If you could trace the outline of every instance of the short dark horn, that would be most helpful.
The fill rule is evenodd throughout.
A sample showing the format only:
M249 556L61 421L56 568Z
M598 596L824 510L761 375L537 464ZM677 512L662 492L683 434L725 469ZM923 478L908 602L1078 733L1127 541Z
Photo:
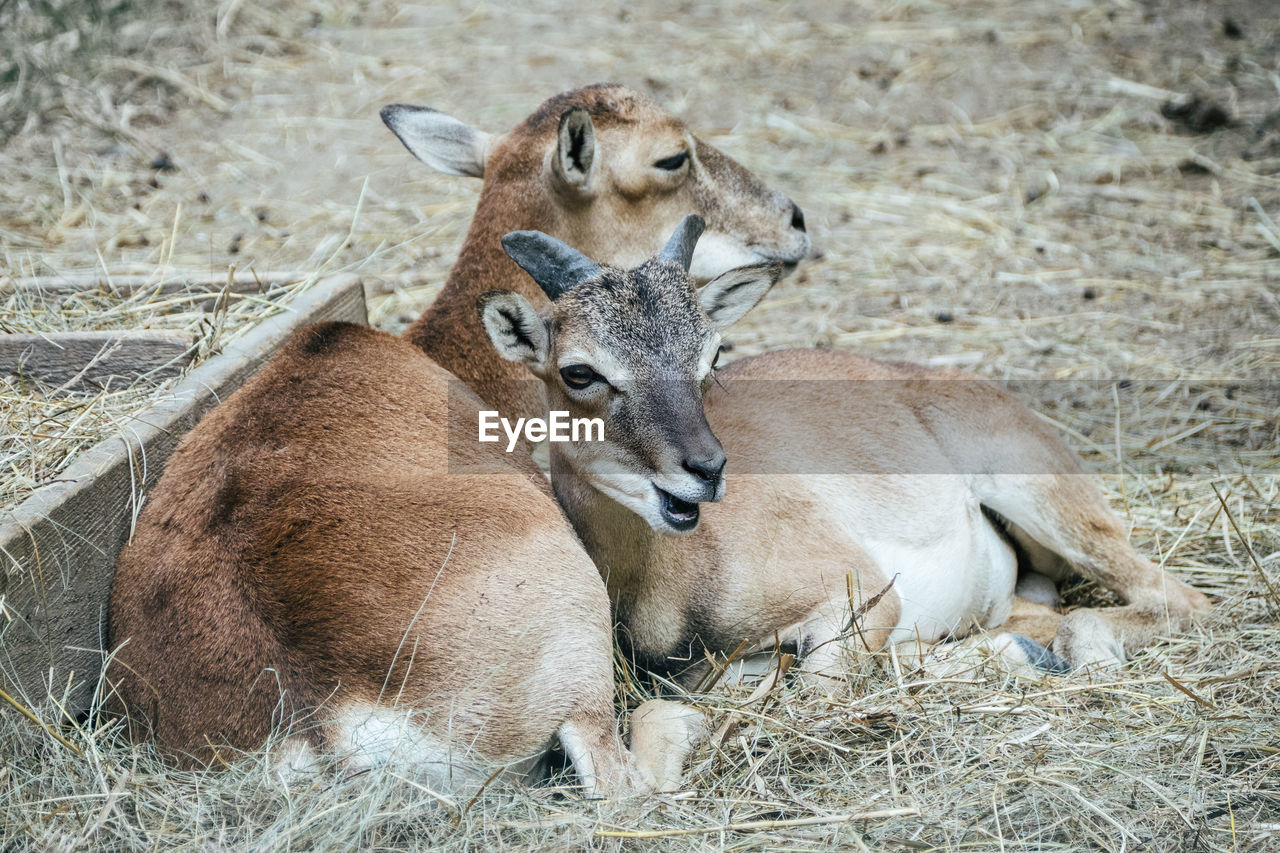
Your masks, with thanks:
M705 227L705 222L699 215L691 214L684 217L678 226L659 256L659 260L681 264L685 271L689 270L696 244Z
M575 249L555 238L536 230L510 232L501 238L503 250L534 279L550 299L554 300L578 284L599 276L603 271L598 264Z

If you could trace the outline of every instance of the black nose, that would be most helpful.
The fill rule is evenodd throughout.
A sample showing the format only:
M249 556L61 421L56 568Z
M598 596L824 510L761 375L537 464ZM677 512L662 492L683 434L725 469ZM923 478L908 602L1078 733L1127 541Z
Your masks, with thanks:
M806 232L805 220L802 210L792 202L792 208L791 227L802 232Z
M713 485L718 483L724 469L726 461L725 455L722 451L708 456L700 458L691 457L684 460L683 468L705 483Z

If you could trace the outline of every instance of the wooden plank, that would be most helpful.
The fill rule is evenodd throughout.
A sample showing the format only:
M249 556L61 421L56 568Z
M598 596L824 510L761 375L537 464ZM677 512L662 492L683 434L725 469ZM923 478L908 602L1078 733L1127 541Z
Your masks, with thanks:
M101 273L76 273L15 279L10 286L15 292L59 294L101 289L105 292L128 296L143 291L151 291L158 295L189 291L209 292L215 296L225 288L234 293L259 293L281 285L307 280L307 273L286 272L250 273L234 274L228 288L228 277L197 273L182 273L160 277L152 275L108 275Z
M43 705L48 692L64 701L69 714L89 708L102 666L107 603L115 560L128 537L146 490L154 484L174 447L203 414L250 378L298 326L333 319L368 323L363 288L357 276L325 278L291 303L287 312L265 320L218 355L193 369L168 395L149 406L128 427L80 455L56 482L41 489L0 519L0 684L32 704Z
M168 330L113 330L35 334L0 334L0 375L17 375L32 379L44 385L70 388L103 387L125 387L144 375L157 379L171 378L181 373L195 356L195 336L188 332Z

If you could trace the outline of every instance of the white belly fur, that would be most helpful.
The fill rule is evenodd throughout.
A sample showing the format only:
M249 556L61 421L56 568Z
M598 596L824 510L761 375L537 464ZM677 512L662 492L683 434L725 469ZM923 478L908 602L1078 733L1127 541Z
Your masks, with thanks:
M1010 545L983 514L979 502L960 475L911 475L888 477L815 477L811 486L822 493L818 505L826 508L826 519L870 555L886 578L893 578L902 613L889 642L934 641L965 634L975 627L996 627L1009 617L1017 574L1016 556Z
M465 744L453 743L427 733L421 724L408 713L399 709L355 703L337 713L330 727L331 749L347 758L348 768L359 769L388 765L404 766L438 792L459 792L473 790L484 784L498 765L474 754ZM523 779L541 760L540 754L507 763L503 776L515 780Z

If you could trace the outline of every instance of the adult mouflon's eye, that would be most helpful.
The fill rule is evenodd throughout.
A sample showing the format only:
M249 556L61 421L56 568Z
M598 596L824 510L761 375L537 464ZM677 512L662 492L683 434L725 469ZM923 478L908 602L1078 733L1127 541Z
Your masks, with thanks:
M576 389L583 389L604 378L589 366L582 364L574 364L561 368L560 375L567 386Z
M685 165L689 158L689 154L686 150L677 154L655 161L653 165L657 168L669 171L676 171Z

